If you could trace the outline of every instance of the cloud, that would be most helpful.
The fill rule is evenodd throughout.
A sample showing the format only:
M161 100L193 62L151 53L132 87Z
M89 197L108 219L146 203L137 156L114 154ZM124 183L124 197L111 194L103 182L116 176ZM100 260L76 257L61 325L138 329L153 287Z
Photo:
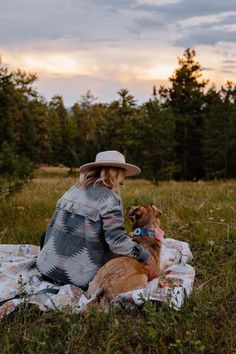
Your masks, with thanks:
M47 53L38 51L36 52L18 53L15 51L10 51L7 55L8 64L14 68L19 67L26 70L31 72L44 73L50 75L54 75L68 77L81 74L91 76L99 74L99 69L95 62L89 56L82 52L76 55L76 53L56 52L47 52Z
M183 1L170 2L166 2L162 1L158 4L158 0L155 5L154 2L150 5L145 3L141 5L137 3L136 9L140 11L153 12L165 14L166 19L174 21L181 20L197 16L207 16L221 13L223 12L236 10L235 0L228 0L224 2L221 0L208 1L204 0L181 0Z
M164 24L165 26L164 22L159 19L155 19L151 18L151 19L147 17L143 17L135 20L135 23L139 29L141 26L142 31L143 29L152 28L156 29L159 28L163 28Z
M236 60L229 59L231 60L223 60L222 63L227 64L236 64Z
M136 1L137 5L150 5L158 7L160 6L179 3L183 0L138 0Z
M61 94L65 93L65 98L71 101L70 94L74 101L77 92L83 94L88 89L95 89L95 95L103 98L107 95L109 101L111 93L126 85L141 97L141 92L145 97L145 92L150 92L153 84L167 80L177 66L177 59L186 47L197 48L198 58L204 69L204 75L209 75L210 80L222 82L227 75L221 71L231 70L228 65L234 65L233 59L236 52L236 0L228 0L224 2L219 0L97 0L0 0L0 51L4 61L12 68L20 67L25 70L36 71L40 76L39 85L48 95L59 90Z
M230 24L233 17L236 17L236 11L232 12L224 12L220 14L208 16L201 16L195 17L182 21L177 24L181 32L181 36L175 41L176 46L193 47L201 44L210 45L214 45L220 42L236 42L236 26L235 28Z
M225 67L224 65L225 69L236 69L236 62L234 63L235 65L225 65Z
M235 0L228 0L224 2L217 0L213 1L197 0L88 0L43 0L39 1L35 0L0 0L1 9L0 18L0 44L13 45L20 42L22 43L35 41L36 46L38 41L47 40L57 41L64 38L77 40L80 46L92 46L94 42L107 43L113 44L129 40L144 40L149 37L155 40L164 39L179 46L193 46L200 43L217 43L217 38L214 38L213 29L214 23L233 26L236 13ZM233 29L221 27L217 34L221 36L218 41L232 41L235 33ZM203 30L207 31L204 36Z
M141 38L144 39L150 36L153 40L163 38L168 42L181 47L193 47L202 44L215 44L219 42L235 42L236 25L234 21L236 18L236 2L231 0L225 5L221 1L207 2L202 0L194 1L192 0L188 1L184 0L168 4L159 4L152 5L144 4L136 7L139 11L139 15L133 20L133 27L139 28Z
M98 102L110 102L119 98L117 93L120 89L125 88L129 90L130 94L134 96L138 101L140 103L147 101L151 96L154 83L156 86L168 84L167 80L154 80L142 82L138 82L135 80L130 81L127 83L123 83L118 80L103 79L101 78L78 75L70 78L54 77L43 76L35 85L39 93L45 96L49 99L55 94L62 95L67 106L70 106L79 101L84 94L89 90L91 91L94 96L98 98Z
M169 49L164 42L154 49L149 42L136 42L128 41L124 43L111 46L109 43L100 47L100 43L93 43L93 46L87 50L83 45L76 47L77 41L71 40L69 43L64 39L55 42L47 41L42 43L35 48L30 43L20 46L21 50L17 47L11 48L6 47L1 49L3 61L8 64L13 68L21 67L23 69L29 71L35 71L39 73L46 73L51 76L54 75L68 76L79 75L94 76L106 79L117 80L121 82L128 82L132 80L144 81L151 79L164 79L168 77L174 69L178 48ZM160 47L162 49L160 54Z
M185 36L183 36L179 39L175 41L175 45L185 47L194 47L200 44L212 45L216 44L220 42L236 42L236 31L223 31L218 28L207 29L199 28Z
M234 13L230 15L230 14L227 16L221 21L220 20L220 24L227 25L227 24L231 25L231 24L235 25L236 21L236 12L234 12ZM236 11L236 6L234 8Z
M225 11L220 13L209 15L204 15L198 16L196 15L183 20L177 21L182 28L185 29L194 28L195 26L206 25L210 26L218 23L219 25L223 22L228 22L228 18L230 18L236 15L236 11Z
M232 70L230 70L228 69L229 70L225 69L221 71L222 73L231 74L236 74L236 67L234 71Z
M128 35L129 31L127 27L130 23L130 19L126 13L111 12L107 6L99 6L98 1L95 6L91 1L87 3L83 1L69 0L60 0L60 2L53 0L42 0L38 1L34 0L29 1L17 0L10 0L3 2L0 15L0 42L3 44L14 44L20 42L26 42L36 40L50 39L55 40L63 37L74 38L84 42L91 41L123 40Z
M214 69L209 67L202 67L202 71L214 71Z

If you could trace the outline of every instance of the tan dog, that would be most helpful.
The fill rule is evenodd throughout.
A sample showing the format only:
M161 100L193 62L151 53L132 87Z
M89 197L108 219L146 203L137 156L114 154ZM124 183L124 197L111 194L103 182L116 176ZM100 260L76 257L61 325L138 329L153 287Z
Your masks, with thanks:
M87 294L90 297L100 294L100 298L106 301L110 301L115 298L118 294L129 291L144 288L147 286L149 273L147 265L141 263L133 258L125 256L120 256L109 261L100 268L92 281L90 282ZM159 238L152 235L141 235L137 236L135 235L137 228L146 228L147 234L150 230L153 234L155 229L159 229L160 222L158 218L162 213L161 211L154 206L146 205L141 205L136 207L132 207L129 213L129 217L133 223L133 240L141 245L152 254L156 261L157 273L159 276L160 268L160 253L161 243Z

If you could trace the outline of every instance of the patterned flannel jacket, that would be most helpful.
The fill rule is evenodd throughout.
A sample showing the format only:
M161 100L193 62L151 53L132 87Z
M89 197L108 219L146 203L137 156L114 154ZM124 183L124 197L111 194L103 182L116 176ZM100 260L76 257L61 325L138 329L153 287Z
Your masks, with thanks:
M37 267L40 272L51 279L65 283L71 283L85 288L104 262L104 258L110 250L114 253L133 257L142 262L146 261L150 257L150 253L145 250L131 239L124 231L124 219L120 200L117 194L103 185L90 185L88 188L84 189L73 186L60 198L58 202L47 229L45 239L45 243L37 258Z

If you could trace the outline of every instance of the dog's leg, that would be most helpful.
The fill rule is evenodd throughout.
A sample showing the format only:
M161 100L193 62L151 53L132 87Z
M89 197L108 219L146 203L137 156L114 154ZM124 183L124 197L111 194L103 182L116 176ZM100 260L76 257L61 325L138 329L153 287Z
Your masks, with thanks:
M86 293L89 298L96 296L99 296L103 290L103 283L101 273L98 271L94 278L90 281L88 289Z
M135 290L143 288L147 288L146 287L148 283L148 279L147 275L143 274L135 274L131 276L127 281L128 287L130 289L125 291Z
M86 295L87 296L85 297L90 298L90 302L80 311L80 314L84 314L88 313L91 309L95 308L97 309L102 308L101 303L101 298L102 300L104 293L104 291L101 287L96 293L91 296L88 292L87 290Z

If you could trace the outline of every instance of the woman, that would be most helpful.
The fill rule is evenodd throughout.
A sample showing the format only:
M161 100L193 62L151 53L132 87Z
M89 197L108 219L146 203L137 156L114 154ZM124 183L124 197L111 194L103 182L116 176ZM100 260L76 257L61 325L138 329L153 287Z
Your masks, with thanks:
M38 270L46 277L62 283L71 283L85 289L98 270L104 263L109 251L119 255L124 255L136 258L140 262L147 263L149 267L150 279L156 276L155 262L150 253L145 250L131 239L124 231L124 220L119 192L124 183L125 177L140 174L140 169L136 166L126 163L123 155L117 151L105 151L97 154L95 162L89 163L80 167L80 179L78 184L70 188L59 200L46 232L44 245L39 253L37 263Z

